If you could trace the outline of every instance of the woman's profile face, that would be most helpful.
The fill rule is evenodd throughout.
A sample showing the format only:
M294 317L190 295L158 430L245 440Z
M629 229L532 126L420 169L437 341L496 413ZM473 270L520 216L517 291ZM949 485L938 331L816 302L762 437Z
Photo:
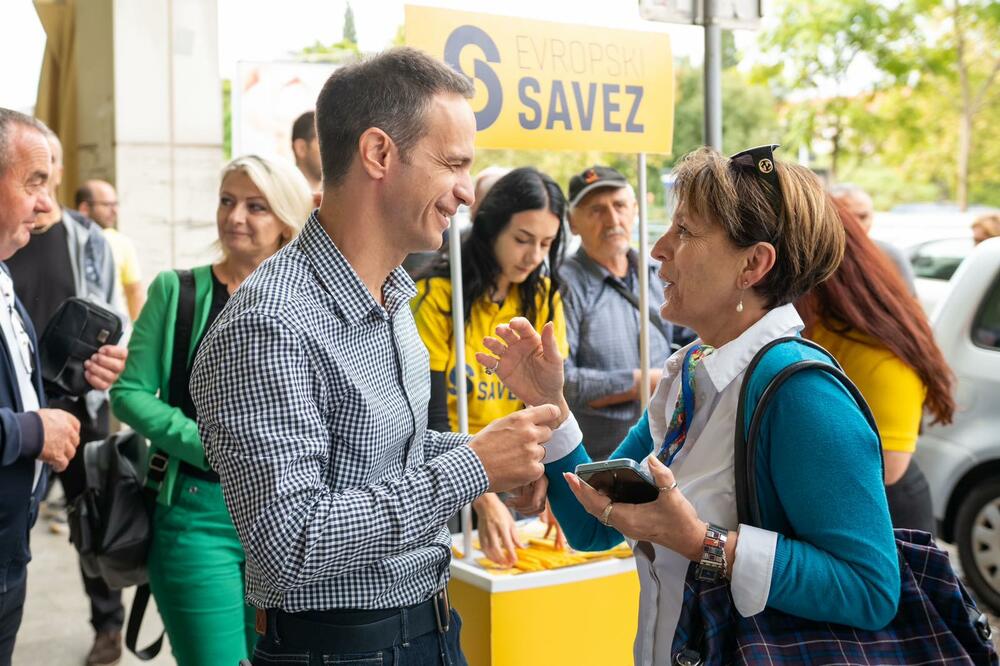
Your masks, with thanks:
M250 177L242 171L233 171L226 175L221 185L217 213L217 226L220 242L225 254L249 259L268 256L277 250L289 235L288 227L273 213L265 197Z
M677 208L670 228L655 244L651 255L662 264L658 274L664 282L664 302L660 311L663 317L674 323L689 327L701 335L725 325L726 319L733 317L741 294L737 286L745 254L732 243L722 226L710 220L693 215L682 202Z
M558 217L546 208L536 210L522 211L513 215L509 223L494 240L493 251L500 270L500 279L512 284L520 284L544 261L559 231L560 221Z

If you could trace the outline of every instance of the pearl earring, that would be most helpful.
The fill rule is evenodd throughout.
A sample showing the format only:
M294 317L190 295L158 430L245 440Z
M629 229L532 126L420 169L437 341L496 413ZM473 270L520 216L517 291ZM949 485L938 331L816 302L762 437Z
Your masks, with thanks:
M742 286L740 295L740 299L736 307L736 313L742 313L744 309L743 300L742 298L743 292L748 285L745 281Z

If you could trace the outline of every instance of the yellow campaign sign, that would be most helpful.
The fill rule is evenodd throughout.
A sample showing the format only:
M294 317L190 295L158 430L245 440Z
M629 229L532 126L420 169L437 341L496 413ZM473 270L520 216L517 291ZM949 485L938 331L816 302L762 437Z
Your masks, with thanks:
M672 144L674 87L669 36L663 33L603 28L406 5L405 33L407 43L443 60L473 80L477 91L471 103L476 113L478 148L670 153Z

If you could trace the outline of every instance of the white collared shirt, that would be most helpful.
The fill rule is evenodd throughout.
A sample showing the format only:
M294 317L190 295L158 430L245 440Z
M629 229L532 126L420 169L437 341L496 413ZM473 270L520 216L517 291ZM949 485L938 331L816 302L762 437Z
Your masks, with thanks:
M24 325L15 307L13 281L7 273L0 269L0 329L4 337L14 371L21 399L23 412L37 411L40 406L38 396L31 378L33 368L31 367L33 350ZM43 463L36 459L34 478L32 488L36 486L41 475Z
M679 488L695 508L700 519L740 532L732 574L731 589L736 608L745 617L763 611L767 603L778 533L738 524L734 480L734 434L737 406L743 375L754 355L767 343L777 338L797 334L804 326L794 306L788 304L772 310L737 338L704 358L695 370L695 413L689 428L686 443L671 464ZM634 646L634 663L649 666L669 663L672 643L683 600L684 582L690 561L675 552L654 543L652 559L644 550L636 550L635 555L640 587L638 630ZM689 345L673 354L666 362L663 375L648 405L650 432L654 444L663 441L681 386L681 368ZM554 434L546 449L546 464L567 455L581 442L575 420L572 416Z

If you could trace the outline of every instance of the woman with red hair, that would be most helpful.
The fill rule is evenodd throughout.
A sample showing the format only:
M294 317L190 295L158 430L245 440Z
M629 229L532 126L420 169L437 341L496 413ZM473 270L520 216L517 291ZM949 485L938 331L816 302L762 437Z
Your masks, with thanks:
M882 438L886 491L894 527L935 531L929 488L923 474L912 459L925 408L935 423L950 423L955 409L952 393L953 375L934 339L923 311L879 248L871 241L855 216L844 205L836 204L846 232L846 243L843 261L833 275L797 301L796 305L806 325L805 335L822 345L836 357L846 373L859 388L872 410Z

